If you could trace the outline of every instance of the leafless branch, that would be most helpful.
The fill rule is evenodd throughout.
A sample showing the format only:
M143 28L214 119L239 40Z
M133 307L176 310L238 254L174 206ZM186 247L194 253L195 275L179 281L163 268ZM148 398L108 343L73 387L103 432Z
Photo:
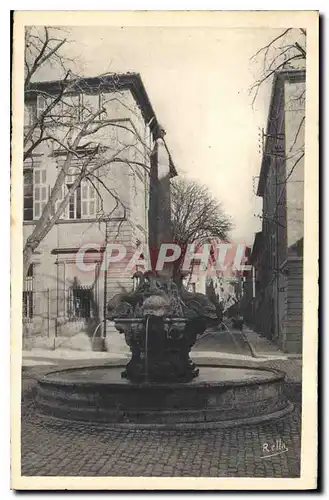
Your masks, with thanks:
M263 69L262 73L256 82L249 88L249 94L253 95L252 104L253 107L262 85L277 72L284 68L289 67L291 63L294 63L299 60L306 60L306 50L303 46L305 40L292 40L296 32L291 28L287 28L265 45L258 50L250 59L253 62L258 60L260 56L263 56ZM300 28L300 32L306 38L306 31Z
M36 153L43 155L42 144L53 149L53 156L60 159L58 172L48 200L27 241L24 250L24 265L25 271L31 255L63 214L71 196L85 178L93 185L101 204L100 210L102 218L107 220L121 204L126 220L127 208L118 195L105 181L105 168L110 168L116 162L126 163L131 169L138 167L149 173L149 157L152 152L150 147L140 135L133 123L128 120L115 120L107 116L108 110L107 105L115 101L132 115L139 117L140 113L124 101L117 76L110 72L99 76L99 88L89 87L86 79L72 72L66 65L73 61L63 54L62 49L68 42L67 33L64 37L61 28L48 27L34 28L26 30L25 71L25 84L26 102L42 99L42 106L34 117L31 124L24 128L24 160L33 160ZM39 70L47 64L56 65L64 71L63 78L59 80L56 92L48 91L38 87L34 80ZM100 95L104 87L109 96L103 102L103 108L94 109L91 101L71 98L80 93L86 95ZM102 134L114 129L123 130L126 134L124 142L118 136L109 147L102 143ZM113 198L115 206L109 213L105 213L102 195L100 185L106 194ZM61 199L67 176L73 165L76 173L74 179L69 189L65 188L65 195ZM126 153L135 149L135 160ZM59 148L54 150L55 144Z
M282 33L273 39L266 45L265 46L260 48L250 59L251 60L256 59L260 53L261 53L267 50L277 42L278 40L283 38L287 33L291 31L292 28L288 28Z
M252 102L253 106L257 98L261 85L278 71L283 68L290 62L294 60L304 59L305 58L301 55L294 55L284 61L273 69L267 72L268 73L254 84L252 86L249 91L250 95L253 91L254 92L254 96Z
M233 226L232 222L224 212L217 200L213 198L207 188L192 181L187 181L179 178L172 181L172 225L174 242L185 248L188 243L197 243L202 244L215 240L228 241L229 232ZM178 269L183 260L183 256L177 265Z

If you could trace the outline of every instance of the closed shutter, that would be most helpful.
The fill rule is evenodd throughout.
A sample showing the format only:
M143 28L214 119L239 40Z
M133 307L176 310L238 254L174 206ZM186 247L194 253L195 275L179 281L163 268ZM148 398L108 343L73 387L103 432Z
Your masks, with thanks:
M105 120L108 119L107 112L108 94L106 94L102 93L101 95L100 93L100 109L101 111L104 107L105 112L104 110L100 115L99 119L101 120Z
M81 118L80 113L81 115L81 102L80 95L79 94L75 95L63 95L61 99L54 109L54 114L57 118L60 123L69 123L78 122Z
M41 95L38 95L37 98L37 105L36 114L38 119L40 118L46 109L47 107L47 102L45 98Z
M81 214L82 218L92 218L96 216L96 191L93 185L87 180L83 179L81 182Z
M77 190L75 190L70 196L67 208L66 215L69 219L76 219L77 217L78 210L77 203ZM66 195L68 191L74 183L79 172L79 171L77 167L70 167L66 176L66 180L65 193Z
M24 219L25 221L29 220L33 220L33 170L31 169L26 168L23 173L24 177Z
M79 122L82 118L82 95L80 94L76 94L78 95L73 95L68 98L68 118L74 121Z
M33 191L34 205L33 209L34 211L34 219L40 219L41 215L48 200L48 191L49 189L47 184L47 180L46 169L38 168L33 169L34 183Z
M30 102L32 103L25 103L24 112L24 126L31 126L34 124L35 118L36 107L35 102Z
M74 183L77 175L78 175L79 171L80 170L76 167L70 167L67 172L66 179L66 181L65 181L67 185L70 185Z
M84 94L83 97L83 119L87 119L89 118L100 110L100 95L98 94ZM99 117L97 117L96 120L99 120Z
M50 112L50 116L54 119L59 120L57 121L62 122L62 118L64 114L63 109L63 103L61 100L55 104L52 108Z
M58 198L55 203L55 214L56 214L62 201L63 201L65 194L65 188L64 184L62 184ZM60 217L61 218L67 218L67 205Z

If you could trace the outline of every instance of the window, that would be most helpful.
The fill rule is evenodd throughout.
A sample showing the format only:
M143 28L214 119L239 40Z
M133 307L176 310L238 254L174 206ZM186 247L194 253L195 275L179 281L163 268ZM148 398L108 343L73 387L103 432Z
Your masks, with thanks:
M46 109L47 107L47 101L45 97L41 95L37 95L37 99L36 114L37 119L41 118L41 117Z
M76 122L88 118L93 114L99 111L104 104L104 100L99 93L95 94L76 94L64 93L59 101L48 111L44 117L44 120L48 123L53 121L53 123L59 122L61 123ZM56 98L56 94L47 96L46 95L38 94L35 100L25 103L25 109L24 122L25 126L29 126L33 125L36 119L40 119L44 114L47 109ZM107 115L103 113L98 119L101 119Z
M92 286L81 286L75 281L69 290L68 299L68 315L70 319L83 318L88 318L92 317Z
M33 170L31 169L25 169L23 173L24 177L24 209L23 220L28 221L33 220Z
M34 213L33 215L34 219L39 219L41 216L45 206L48 200L48 193L49 189L46 183L46 169L39 168L35 168L33 171L33 209Z
M56 114L60 117L62 122L76 121L80 121L82 118L82 94L76 94L74 95L65 95L61 100L56 107Z
M79 185L74 192L70 195L69 200L69 219L80 219L81 217L81 203L80 199L81 195L81 189ZM67 185L67 188L70 189L72 185Z
M28 127L33 125L35 121L36 110L36 106L35 102L27 102L25 103L24 112L24 126L26 126Z
M87 179L83 179L80 184L69 197L68 203L62 216L63 218L75 220L76 219L83 219L94 218L96 217L97 203L96 189ZM56 203L55 210L57 211L60 204L72 186L78 173L77 168L71 167L65 181L65 186L62 186L60 195Z
M106 107L107 95L96 93L98 94L83 94L83 105L82 104L83 112L83 119L88 119L94 114L100 111ZM107 113L104 111L95 118L97 120L102 120L107 119Z
M47 172L45 168L38 167L34 167L30 166L24 168L23 174L24 178L24 204L23 221L30 221L39 219L48 201L50 188L47 182ZM88 219L96 217L97 207L97 192L93 184L86 179L83 179L70 196L65 208L61 216L64 219ZM61 187L60 192L55 204L54 214L56 213L60 205L71 188L75 180L78 170L72 167L66 177L65 182Z
M94 186L88 181L84 179L81 183L81 212L82 218L90 218L96 216L96 191Z
M60 205L64 198L64 186L63 184L60 188L60 192L58 197L55 203L55 212L56 214L58 210ZM65 211L64 209L64 213L61 217L65 216Z
M106 110L109 97L109 95L107 94L101 93L100 96L100 101L99 103L100 109L105 108ZM100 120L106 120L108 117L107 112L105 111L100 114Z
M79 185L69 197L68 208L67 212L69 220L70 219L81 219L81 188ZM72 184L68 183L70 184L66 184L66 188L68 192L72 188Z
M46 169L37 167L24 168L23 174L24 178L24 207L23 220L28 221L40 218L48 199L49 188L47 184L47 176Z
M80 121L81 117L82 103L82 94L64 94L61 98L46 114L44 118L47 123L51 122L55 123L65 123L73 121ZM30 104L26 104L26 111L28 111L27 105L30 107L30 112L26 118L27 124L32 124L35 118L40 119L43 115L45 111L58 96L55 95L49 96L38 95L36 101Z
M98 94L84 94L83 97L83 102L84 118L87 118L96 113L100 110L100 95Z
M24 320L31 320L33 317L34 308L33 305L33 281L34 267L32 263L29 267L24 283L23 296L23 316Z
M55 98L53 97L45 96L39 93L34 100L29 102L25 103L25 117L24 122L25 126L30 126L34 125L35 121L43 118L44 122L49 122L55 114L53 109L50 110L44 115L45 112Z

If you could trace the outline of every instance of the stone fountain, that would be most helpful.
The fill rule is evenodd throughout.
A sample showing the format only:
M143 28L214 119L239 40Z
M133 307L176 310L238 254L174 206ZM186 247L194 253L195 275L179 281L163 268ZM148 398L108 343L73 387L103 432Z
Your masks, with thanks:
M115 326L120 333L124 333L126 342L132 353L131 359L122 373L122 377L134 382L187 382L198 376L199 370L190 358L189 354L198 336L203 333L208 325L217 319L215 307L204 295L180 290L172 279L162 278L156 274L146 273L140 277L140 283L136 291L116 297L108 304L108 318L115 322Z
M284 393L284 373L272 370L233 366L222 366L214 361L198 366L190 359L190 352L197 338L216 318L216 307L202 294L190 293L175 283L170 266L161 273L153 271L138 275L139 283L135 291L118 295L108 303L108 320L114 321L117 331L124 335L131 352L131 358L126 366L107 365L63 370L49 373L38 381L37 403L42 412L53 417L117 426L164 427L223 427L260 422L285 415L293 409ZM150 191L150 246L157 249L162 242L170 241L169 165L158 160L151 173L152 185ZM160 160L163 156L163 145L159 139L157 153Z

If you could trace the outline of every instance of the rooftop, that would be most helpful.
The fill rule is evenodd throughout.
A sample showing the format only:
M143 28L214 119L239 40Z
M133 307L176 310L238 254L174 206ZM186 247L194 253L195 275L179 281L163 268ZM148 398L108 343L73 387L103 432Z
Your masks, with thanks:
M113 73L92 77L77 78L65 81L61 80L44 81L32 82L25 91L25 99L28 100L35 96L37 92L45 92L55 95L63 90L63 86L69 87L69 92L99 92L107 90L115 91L130 90L143 116L145 123L148 124L152 133L154 140L162 137L169 157L171 173L172 177L176 176L177 172L167 145L163 137L166 133L158 120L144 85L140 73Z
M300 69L291 68L275 71L273 78L272 87L269 110L268 114L266 130L265 134L266 138L262 160L257 193L258 196L263 196L265 183L269 168L269 156L264 152L267 152L269 148L269 138L273 132L273 123L277 123L277 118L273 119L273 116L277 117L277 110L279 95L281 89L283 85L284 81L297 82L305 81L306 75L305 69Z

